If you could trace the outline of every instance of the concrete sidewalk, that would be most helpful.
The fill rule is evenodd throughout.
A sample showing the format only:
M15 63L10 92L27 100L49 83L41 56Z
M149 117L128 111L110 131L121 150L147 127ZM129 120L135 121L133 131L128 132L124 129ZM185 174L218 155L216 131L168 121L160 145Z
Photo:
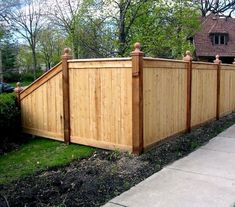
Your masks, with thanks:
M118 207L122 206L127 207L235 207L235 125L234 125L213 139L207 144L183 158L169 165L137 185L126 192L108 202L104 207Z

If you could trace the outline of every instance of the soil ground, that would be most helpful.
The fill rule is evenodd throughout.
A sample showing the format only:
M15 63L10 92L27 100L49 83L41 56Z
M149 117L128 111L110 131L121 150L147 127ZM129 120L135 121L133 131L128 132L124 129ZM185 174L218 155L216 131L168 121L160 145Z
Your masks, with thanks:
M166 165L186 155L208 141L222 131L235 123L235 112L217 121L214 121L192 131L191 133L178 136L168 140L154 147L140 156L136 156L131 154L114 151L97 150L91 157L74 161L67 166L50 169L46 171L39 172L26 178L4 185L0 185L0 207L13 206L34 206L42 207L47 206L100 206L112 198L120 194L154 173L160 170Z

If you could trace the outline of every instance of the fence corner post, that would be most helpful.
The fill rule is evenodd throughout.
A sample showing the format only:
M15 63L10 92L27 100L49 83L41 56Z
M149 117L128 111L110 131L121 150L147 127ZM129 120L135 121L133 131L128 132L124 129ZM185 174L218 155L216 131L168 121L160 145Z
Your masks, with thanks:
M190 132L191 130L191 117L192 101L192 59L190 51L186 51L186 56L182 59L187 62L187 101L186 118L186 128L187 132Z
M216 119L219 120L220 116L220 81L221 77L220 79L221 73L221 60L218 58L220 58L218 54L214 57L216 58L214 61L215 64L217 64L217 88L216 97L217 95L216 100L217 98L216 103Z
M132 151L133 153L138 155L142 153L144 144L143 135L143 59L144 53L140 50L141 46L140 43L136 42L134 46L134 50L131 54L132 60Z
M67 144L71 143L70 142L70 108L69 89L69 75L68 60L73 58L72 57L70 54L70 50L69 48L65 48L64 51L64 53L61 58L62 64L62 81L63 99L63 112L64 130L64 142Z

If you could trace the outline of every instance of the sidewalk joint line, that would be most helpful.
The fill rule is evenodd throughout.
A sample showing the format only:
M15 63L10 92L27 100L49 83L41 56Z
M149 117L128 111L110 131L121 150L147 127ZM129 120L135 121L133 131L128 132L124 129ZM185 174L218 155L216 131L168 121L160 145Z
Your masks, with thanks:
M122 205L111 201L107 202L110 203L123 207L127 207L128 206Z

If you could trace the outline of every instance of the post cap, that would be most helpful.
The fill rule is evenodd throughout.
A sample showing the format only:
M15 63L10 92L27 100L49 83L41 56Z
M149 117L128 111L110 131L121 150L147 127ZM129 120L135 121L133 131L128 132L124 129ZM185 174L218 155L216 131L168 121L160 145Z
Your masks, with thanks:
M184 57L183 58L184 61L191 61L192 60L191 53L188 49L186 52L186 56Z
M16 87L21 87L21 83L19 82L17 82L16 85Z
M218 54L215 56L216 60L215 58L214 63L219 64L221 63L221 60L219 59L220 57Z
M136 49L133 51L140 51L141 48L141 44L138 42L137 41L134 45L134 49Z
M70 48L64 48L64 55L69 55L71 51Z
M16 83L16 89L15 87L14 92L19 93L24 89L21 87L21 83L19 82Z
M72 55L69 53L71 53L71 49L69 48L64 48L64 53L61 58L64 59L72 59Z
M139 55L143 55L144 54L141 50L141 44L138 42L137 41L134 45L134 51L132 52L131 53L132 56Z

